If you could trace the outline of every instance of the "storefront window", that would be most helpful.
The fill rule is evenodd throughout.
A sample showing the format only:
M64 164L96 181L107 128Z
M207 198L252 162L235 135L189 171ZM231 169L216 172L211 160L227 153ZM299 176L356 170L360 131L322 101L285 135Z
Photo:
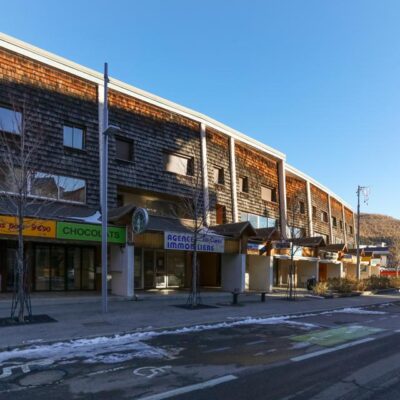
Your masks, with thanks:
M79 290L81 287L81 248L77 247L71 247L67 249L67 290Z
M35 254L35 290L50 290L50 246L37 246Z
M51 279L50 290L65 290L65 248L62 246L55 246L51 248Z
M16 249L12 248L7 248L7 275L6 290L9 291L13 291L15 282L17 277L16 273L17 269L17 253Z

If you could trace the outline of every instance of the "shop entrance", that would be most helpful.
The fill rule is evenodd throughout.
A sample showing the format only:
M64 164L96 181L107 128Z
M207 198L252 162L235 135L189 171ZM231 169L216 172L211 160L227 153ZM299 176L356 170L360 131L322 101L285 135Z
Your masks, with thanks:
M143 249L142 253L143 283L143 287L146 289L157 288L159 289L166 288L184 287L185 266L185 252L178 252L159 250L153 250ZM141 267L139 254L135 250L135 274L137 278L140 274L139 273ZM135 284L136 288L138 288L139 279L136 279Z

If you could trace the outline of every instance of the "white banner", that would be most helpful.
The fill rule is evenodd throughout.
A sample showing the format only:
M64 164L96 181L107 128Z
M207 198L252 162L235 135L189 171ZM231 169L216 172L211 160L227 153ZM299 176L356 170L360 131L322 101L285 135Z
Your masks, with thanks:
M194 235L190 233L173 232L165 231L164 234L164 248L168 250L193 251L194 249ZM224 237L216 235L210 234L205 234L199 233L197 236L197 251L204 252L220 253L224 253Z

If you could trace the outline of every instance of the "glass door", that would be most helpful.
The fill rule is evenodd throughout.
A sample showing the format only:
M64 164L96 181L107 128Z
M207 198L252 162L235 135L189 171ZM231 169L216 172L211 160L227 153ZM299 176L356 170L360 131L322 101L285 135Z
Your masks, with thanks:
M185 269L185 253L181 252L167 252L167 260L168 282L168 287L184 287Z
M144 250L143 253L144 285L145 288L154 288L155 283L154 268L154 251L152 250Z
M166 288L167 284L166 270L165 259L165 252L163 251L157 251L155 252L156 256L155 259L156 263L155 267L156 275L156 288Z

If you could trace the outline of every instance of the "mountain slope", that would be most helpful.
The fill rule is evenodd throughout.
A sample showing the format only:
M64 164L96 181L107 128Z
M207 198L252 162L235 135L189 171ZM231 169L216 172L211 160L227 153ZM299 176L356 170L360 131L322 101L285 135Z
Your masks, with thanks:
M391 263L394 264L399 263L400 259L400 220L389 216L377 214L361 214L360 223L360 240L361 244L370 244L379 245L383 242L386 242L392 253Z

